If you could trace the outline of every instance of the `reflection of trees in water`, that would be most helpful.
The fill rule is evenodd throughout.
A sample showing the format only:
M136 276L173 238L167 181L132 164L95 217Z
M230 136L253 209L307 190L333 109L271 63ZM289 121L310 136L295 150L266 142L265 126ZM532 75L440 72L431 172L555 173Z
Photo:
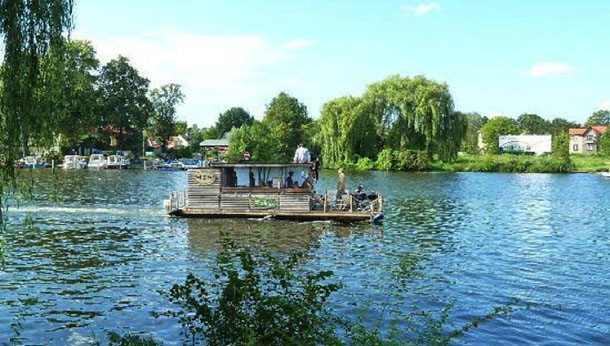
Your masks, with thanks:
M326 232L333 232L337 237L346 236L358 228L354 226L339 226L331 223L321 222L298 223L294 222L224 219L220 220L188 219L188 239L191 252L201 252L209 250L221 250L222 244L233 243L237 247L250 247L271 252L288 252L292 251L307 252L320 246L319 237Z
M393 200L387 211L386 236L402 238L398 243L410 245L406 247L401 247L395 254L395 265L391 271L401 288L408 283L423 277L432 278L435 274L426 271L426 262L435 254L447 254L455 251L457 244L453 235L456 229L462 228L465 221L465 217L468 213L463 206L450 199L428 199L415 198L411 199Z

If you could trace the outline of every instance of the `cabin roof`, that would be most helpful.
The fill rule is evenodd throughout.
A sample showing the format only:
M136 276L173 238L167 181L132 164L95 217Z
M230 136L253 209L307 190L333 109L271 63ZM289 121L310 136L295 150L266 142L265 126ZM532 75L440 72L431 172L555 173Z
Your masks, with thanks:
M310 168L312 164L308 163L211 163L210 166L216 168L276 168L280 168L284 167L295 168Z

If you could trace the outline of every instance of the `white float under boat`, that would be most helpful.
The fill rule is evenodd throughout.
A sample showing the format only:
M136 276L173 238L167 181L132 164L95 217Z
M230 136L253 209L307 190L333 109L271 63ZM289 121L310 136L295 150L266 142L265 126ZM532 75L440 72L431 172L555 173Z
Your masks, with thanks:
M107 167L107 159L105 155L103 154L91 154L89 160L88 168L91 169L106 169Z
M66 170L72 170L83 169L87 167L87 165L83 157L82 157L78 155L65 155L63 163L62 168Z

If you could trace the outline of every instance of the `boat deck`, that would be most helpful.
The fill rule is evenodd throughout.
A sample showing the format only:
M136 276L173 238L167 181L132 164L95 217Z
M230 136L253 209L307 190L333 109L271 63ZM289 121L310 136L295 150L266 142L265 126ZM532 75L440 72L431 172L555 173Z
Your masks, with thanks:
M321 220L326 221L353 222L370 221L372 214L368 212L346 211L333 211L313 210L305 211L283 210L252 210L210 209L202 208L184 207L172 210L169 214L175 216L197 218L269 218L285 220L304 221L314 221Z

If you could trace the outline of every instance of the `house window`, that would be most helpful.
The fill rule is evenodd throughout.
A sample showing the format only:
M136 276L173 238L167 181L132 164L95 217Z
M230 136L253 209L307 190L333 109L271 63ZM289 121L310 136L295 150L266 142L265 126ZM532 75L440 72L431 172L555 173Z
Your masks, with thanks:
M578 144L573 144L573 151L575 152L579 151L578 146Z
M594 148L593 144L589 143L587 145L587 150L589 151L593 151L594 149Z
M592 134L590 134L587 136L587 140L592 141L594 140L594 135Z

